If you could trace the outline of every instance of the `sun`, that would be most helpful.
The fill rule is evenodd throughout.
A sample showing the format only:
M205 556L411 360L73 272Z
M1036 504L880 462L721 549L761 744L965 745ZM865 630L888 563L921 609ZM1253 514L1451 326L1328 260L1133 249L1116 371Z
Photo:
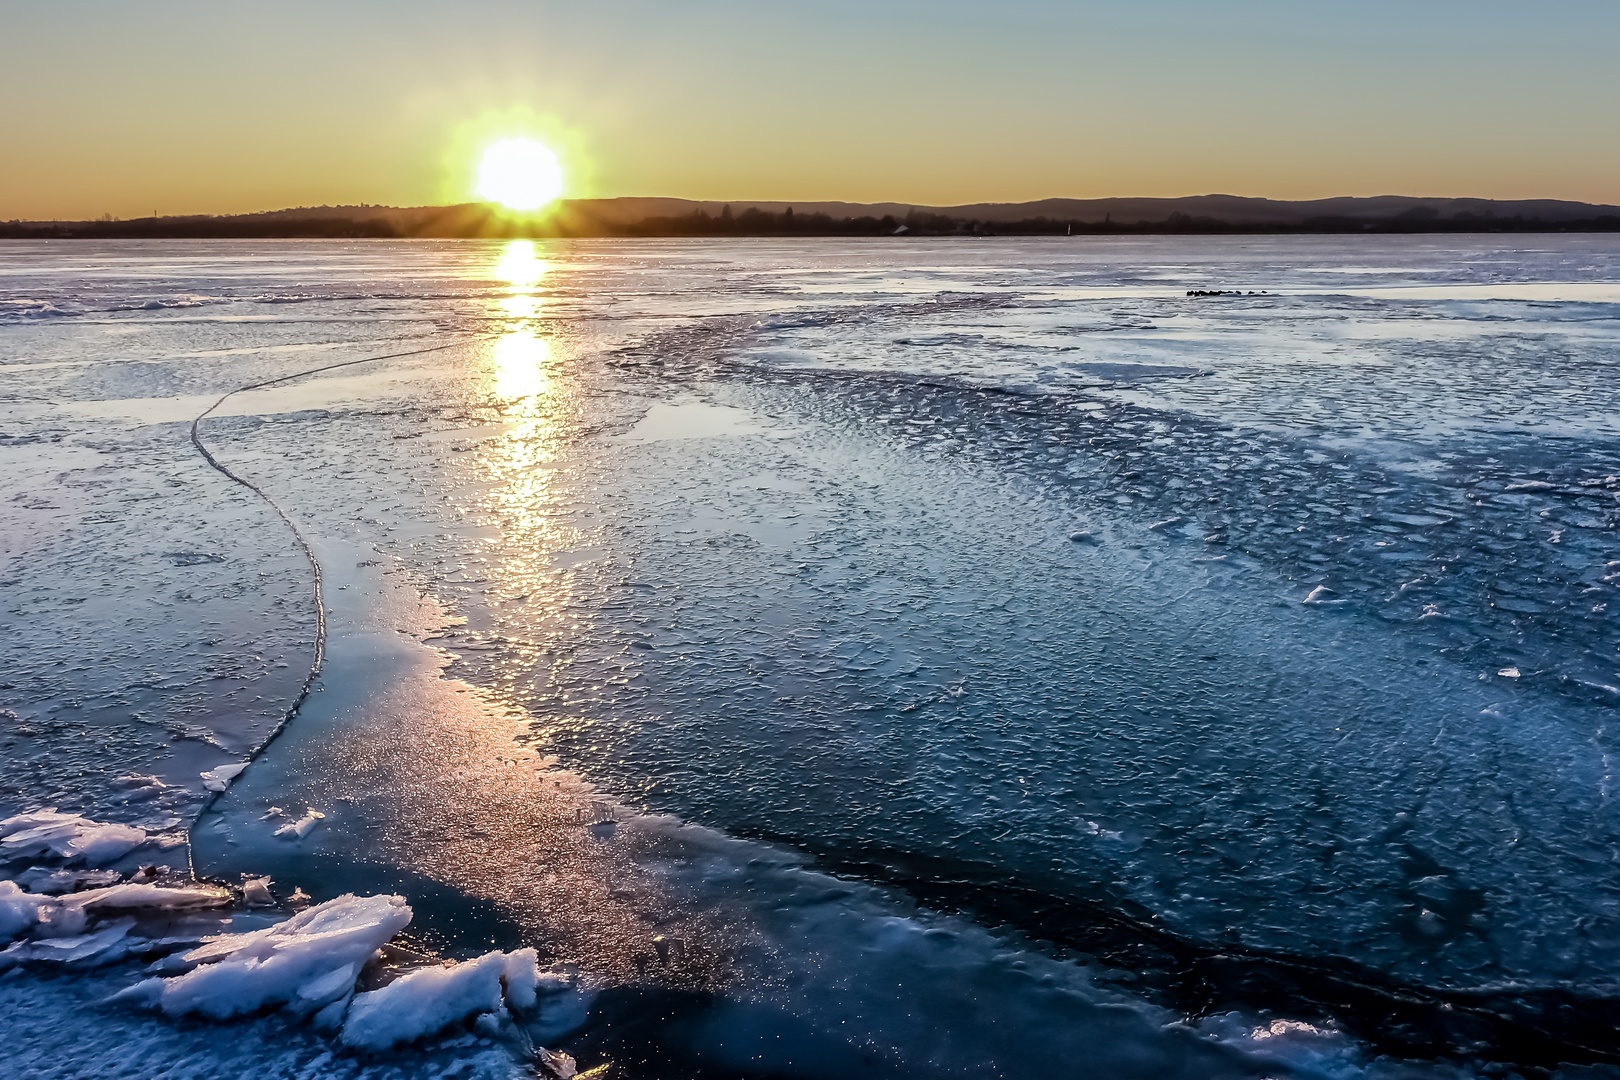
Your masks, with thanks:
M482 198L519 211L537 210L559 197L563 187L563 174L558 158L549 148L532 139L512 138L496 142L485 149L478 171L477 194Z

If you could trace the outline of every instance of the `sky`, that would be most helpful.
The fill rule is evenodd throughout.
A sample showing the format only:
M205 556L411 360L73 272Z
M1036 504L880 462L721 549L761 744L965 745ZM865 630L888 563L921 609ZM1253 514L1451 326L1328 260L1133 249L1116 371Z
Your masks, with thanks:
M573 196L659 195L706 199L891 201L927 205L1069 197L1235 194L1289 199L1382 194L1569 199L1620 204L1620 1L1606 0L1138 0L1105 4L1091 0L572 0L347 0L197 3L186 0L0 0L0 220L236 212L331 204L418 205L470 201L479 148L500 137L537 136L560 152Z

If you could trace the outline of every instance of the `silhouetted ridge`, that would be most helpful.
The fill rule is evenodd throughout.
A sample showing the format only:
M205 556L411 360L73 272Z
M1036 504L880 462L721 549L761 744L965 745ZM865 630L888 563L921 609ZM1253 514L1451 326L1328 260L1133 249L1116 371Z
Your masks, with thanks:
M795 236L1086 235L1263 233L1620 232L1620 207L1555 200L1500 200L1387 196L1285 201L1222 195L1175 198L1051 199L1022 203L926 207L892 204L744 202L723 203L664 198L566 199L541 221L515 219L485 204L403 208L367 205L306 207L232 216L189 216L70 222L19 221L0 223L0 238L416 238Z

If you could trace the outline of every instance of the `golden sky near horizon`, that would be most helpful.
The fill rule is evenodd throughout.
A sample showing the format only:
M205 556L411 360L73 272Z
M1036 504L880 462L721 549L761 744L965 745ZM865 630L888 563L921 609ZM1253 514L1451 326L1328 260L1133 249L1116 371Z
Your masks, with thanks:
M471 200L480 148L498 138L539 137L561 156L570 196L663 195L710 199L893 201L932 205L1054 197L1169 196L1218 192L1288 199L1390 193L1620 202L1619 5L1609 0L1431 0L1158 2L840 0L764 3L632 0L427 3L416 0L261 4L112 0L3 1L0 46L0 220L243 212L301 205L365 203L413 205Z

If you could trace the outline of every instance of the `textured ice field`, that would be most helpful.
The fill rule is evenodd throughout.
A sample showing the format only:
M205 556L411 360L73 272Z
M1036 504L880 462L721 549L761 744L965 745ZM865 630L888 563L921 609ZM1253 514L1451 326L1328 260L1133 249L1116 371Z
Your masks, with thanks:
M1613 766L1620 681L1620 240L1380 237L769 242L10 244L0 248L0 603L0 812L56 807L161 833L190 826L209 794L199 774L246 758L281 720L308 675L315 629L308 565L285 525L258 496L209 468L189 441L190 422L231 389L350 361L406 353L232 395L198 429L205 446L297 522L325 573L328 662L302 711L192 831L195 869L216 877L271 873L280 892L406 894L422 945L459 957L528 946L602 993L558 1045L632 1075L1449 1074L1620 1060L1620 894ZM2 983L24 1027L87 998L21 969ZM186 1033L120 1013L131 1037L195 1055ZM250 1057L263 1032L240 1024L208 1052ZM347 1049L341 1069L387 1068Z

